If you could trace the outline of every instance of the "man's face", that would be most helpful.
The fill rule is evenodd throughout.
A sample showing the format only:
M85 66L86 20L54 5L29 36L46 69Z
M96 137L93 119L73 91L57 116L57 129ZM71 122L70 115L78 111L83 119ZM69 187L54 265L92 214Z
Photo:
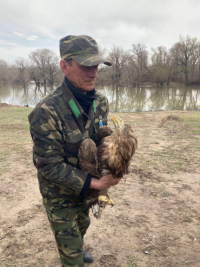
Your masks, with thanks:
M65 74L68 79L74 86L76 88L82 92L85 93L87 93L87 91L92 91L94 87L98 74L98 65L92 66L86 67L88 66L83 66L76 62L77 61L72 60L71 64L67 63L67 70Z

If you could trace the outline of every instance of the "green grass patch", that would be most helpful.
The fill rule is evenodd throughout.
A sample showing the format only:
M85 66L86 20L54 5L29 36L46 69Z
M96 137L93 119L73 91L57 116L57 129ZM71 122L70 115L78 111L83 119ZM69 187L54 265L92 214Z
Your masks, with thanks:
M136 256L128 256L127 265L124 267L139 267L139 265L138 265Z
M23 123L27 124L28 122L28 116L32 110L32 108L1 108L0 111L0 125L5 123L8 124L19 123L19 124Z
M195 129L200 130L200 112L196 114L184 114L179 116L180 120L180 122L190 127Z
M28 116L32 110L32 108L1 108L0 111L0 175L8 169L7 164L8 161L10 156L13 152L17 154L22 154L27 151L25 146L26 144L31 142L30 132L29 131L29 127Z

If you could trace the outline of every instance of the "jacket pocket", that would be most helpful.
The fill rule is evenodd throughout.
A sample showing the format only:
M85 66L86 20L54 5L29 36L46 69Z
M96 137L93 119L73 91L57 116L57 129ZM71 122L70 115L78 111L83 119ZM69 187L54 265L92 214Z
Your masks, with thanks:
M65 154L67 163L68 163L76 167L77 167L78 159L78 155L79 147L82 141L85 139L82 133L78 129L74 130L68 129L64 127L63 130L63 135L65 143Z

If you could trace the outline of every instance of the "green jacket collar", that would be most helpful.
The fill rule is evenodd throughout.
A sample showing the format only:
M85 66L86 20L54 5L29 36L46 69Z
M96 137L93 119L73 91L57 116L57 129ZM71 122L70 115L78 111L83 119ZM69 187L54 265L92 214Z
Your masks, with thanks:
M74 97L72 93L70 91L65 82L64 80L62 84L62 89L65 102L65 103L70 109L77 119L79 119L84 113L87 116L84 112L83 110L77 101ZM92 105L89 111L88 118L90 119L94 118L94 116L96 112L96 107L95 100L94 100ZM97 97L96 93L95 95L95 99Z

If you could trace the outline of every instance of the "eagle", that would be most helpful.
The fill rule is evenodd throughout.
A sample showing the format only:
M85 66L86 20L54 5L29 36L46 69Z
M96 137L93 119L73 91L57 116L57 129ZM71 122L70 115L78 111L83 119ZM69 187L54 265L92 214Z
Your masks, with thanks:
M114 116L111 118L115 126L114 132L110 127L106 126L101 126L98 132L94 141L91 139L85 139L81 142L78 155L80 168L84 171L90 173L93 177L98 179L103 176L111 173L114 178L120 178L127 174L131 159L134 154L138 144L137 138L132 128L129 124L125 124L122 119L118 116ZM92 206L92 212L95 218L100 218L103 209L107 205L113 205L113 202L108 193L108 188L101 190L92 189L90 188L85 196L84 201L86 206Z

